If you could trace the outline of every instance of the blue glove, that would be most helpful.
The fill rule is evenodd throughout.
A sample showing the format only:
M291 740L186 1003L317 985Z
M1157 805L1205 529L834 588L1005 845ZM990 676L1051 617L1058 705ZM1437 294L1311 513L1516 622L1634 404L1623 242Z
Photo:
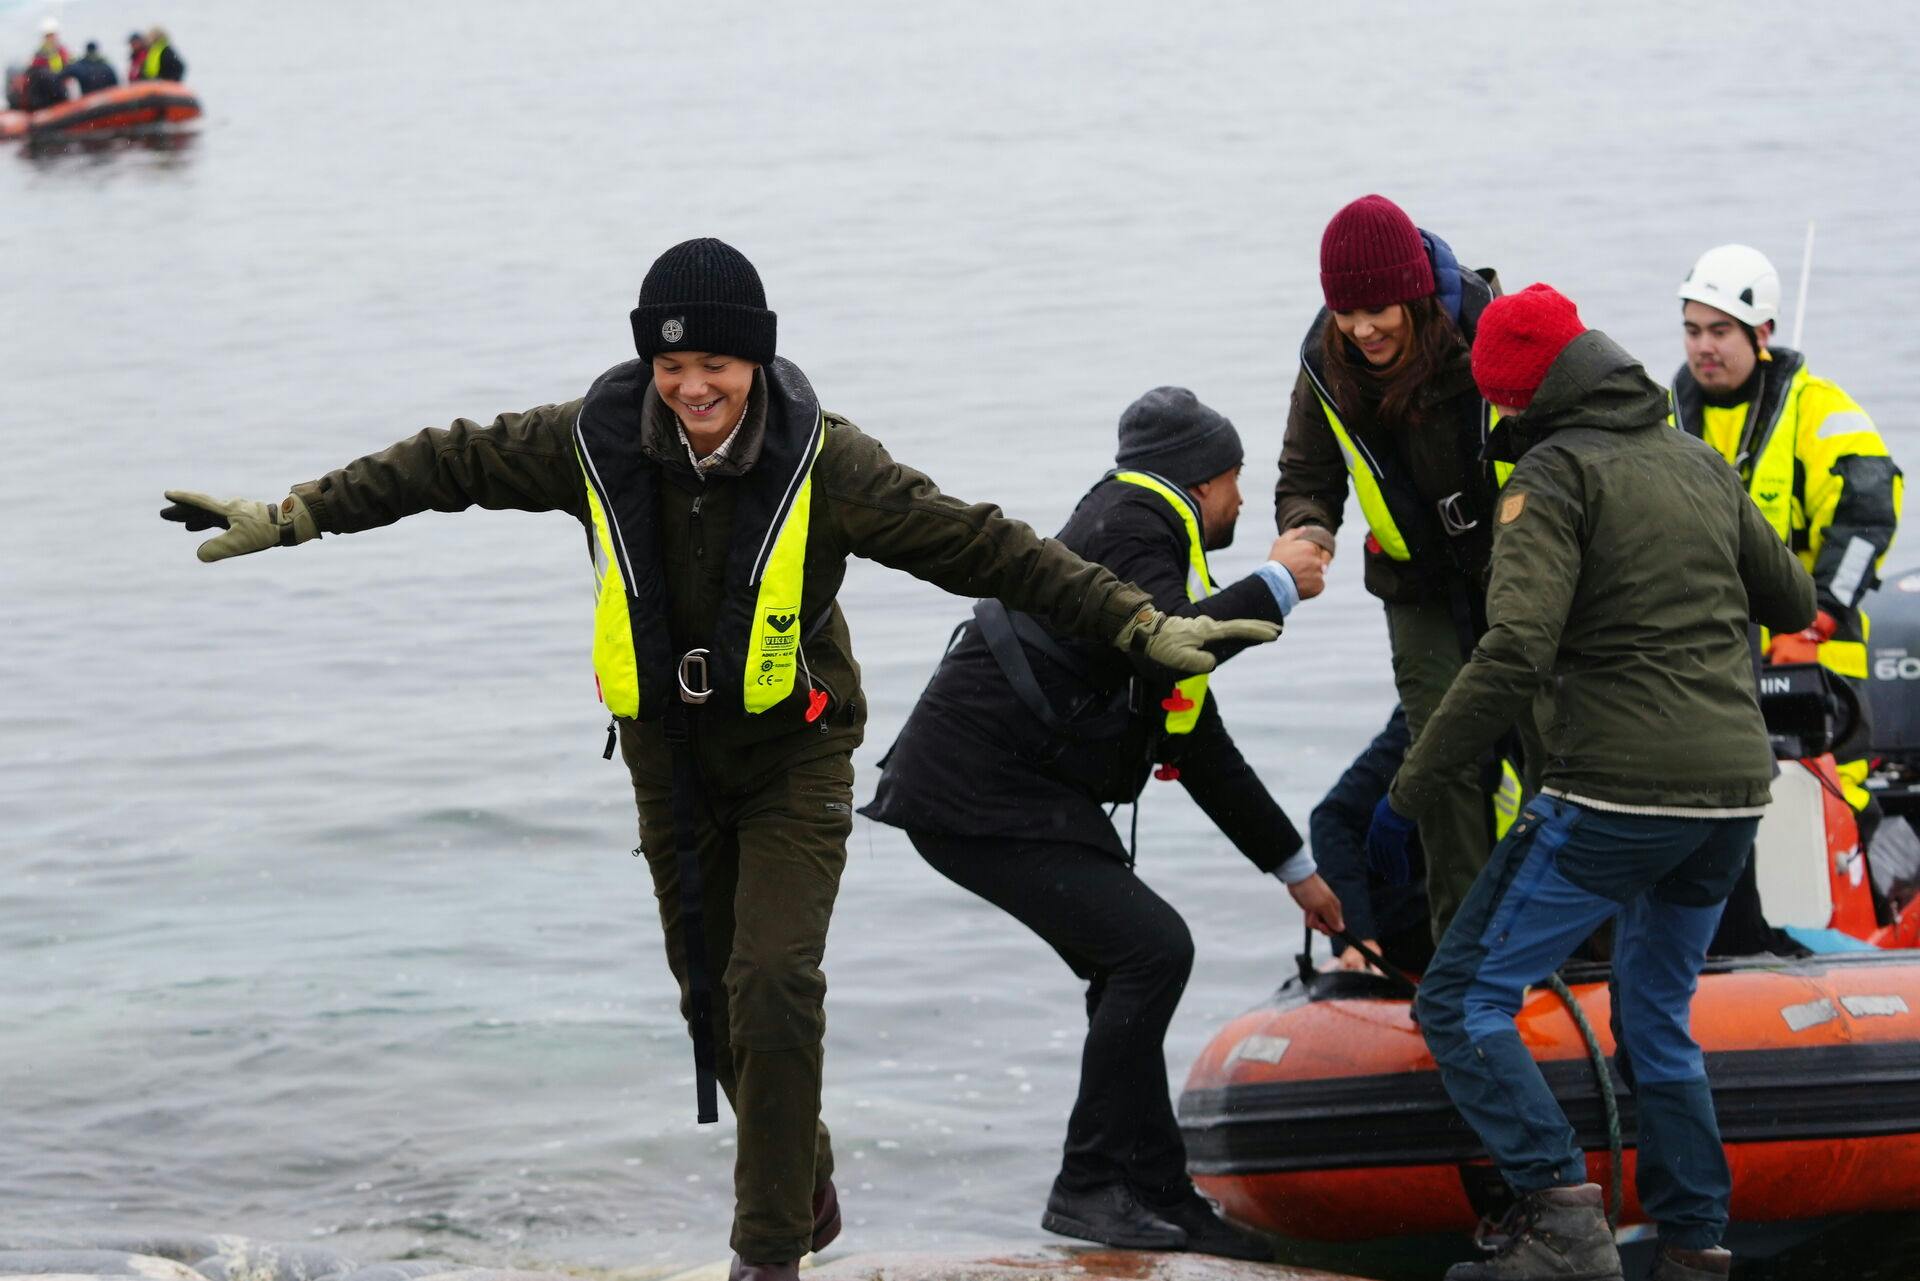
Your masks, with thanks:
M1388 797L1383 795L1375 808L1366 837L1366 851L1369 868L1388 885L1404 886L1412 880L1408 845L1418 828L1415 820L1403 816L1393 808Z

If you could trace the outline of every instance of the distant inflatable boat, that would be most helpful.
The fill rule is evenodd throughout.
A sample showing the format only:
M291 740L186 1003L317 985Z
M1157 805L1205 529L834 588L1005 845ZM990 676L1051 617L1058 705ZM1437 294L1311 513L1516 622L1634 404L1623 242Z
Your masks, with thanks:
M181 83L170 81L145 81L98 92L37 111L10 110L0 114L0 141L76 140L170 128L194 120L203 113L198 98Z

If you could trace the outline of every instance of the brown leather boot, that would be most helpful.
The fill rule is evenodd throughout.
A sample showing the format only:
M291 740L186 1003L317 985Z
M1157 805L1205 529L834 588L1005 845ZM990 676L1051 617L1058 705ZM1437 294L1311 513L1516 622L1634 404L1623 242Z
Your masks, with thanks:
M812 1204L813 1210L813 1234L810 1248L817 1253L833 1242L841 1233L843 1222L835 1186L830 1178L814 1195Z
M729 1281L799 1281L798 1262L766 1263L747 1263L736 1253L732 1259L729 1271Z
M1733 1256L1728 1250L1716 1247L1705 1250L1686 1250L1663 1245L1659 1250L1653 1267L1648 1276L1648 1281L1717 1281L1730 1275Z
M1456 1264L1445 1273L1445 1281L1623 1281L1622 1266L1604 1210L1603 1194L1598 1186L1590 1183L1530 1192L1519 1197L1500 1225L1498 1248L1484 1261Z

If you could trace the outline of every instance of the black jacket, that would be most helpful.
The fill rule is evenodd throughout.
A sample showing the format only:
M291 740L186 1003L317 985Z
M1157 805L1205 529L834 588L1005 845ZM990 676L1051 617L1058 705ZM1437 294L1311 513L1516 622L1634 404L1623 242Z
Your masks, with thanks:
M1237 750L1220 716L1217 695L1210 690L1198 724L1189 735L1165 736L1158 701L1172 691L1171 673L1143 680L1134 702L1152 714L1131 716L1117 732L1077 742L1049 731L1023 703L989 650L977 620L970 620L939 667L888 755L875 799L860 812L878 821L933 834L1055 840L1085 844L1123 858L1129 855L1102 806L1137 798L1155 761L1174 763L1191 797L1248 858L1269 872L1302 847L1297 831ZM1149 592L1158 608L1170 614L1282 620L1266 581L1252 575L1196 603L1186 599L1187 538L1178 516L1161 496L1135 485L1105 479L1086 495L1057 536L1062 545ZM1071 721L1106 717L1127 699L1134 668L1118 650L1048 632L1057 654L1023 646L1047 702Z
M109 62L98 54L84 55L69 66L64 75L74 80L79 92L83 95L115 87L119 82L117 74Z

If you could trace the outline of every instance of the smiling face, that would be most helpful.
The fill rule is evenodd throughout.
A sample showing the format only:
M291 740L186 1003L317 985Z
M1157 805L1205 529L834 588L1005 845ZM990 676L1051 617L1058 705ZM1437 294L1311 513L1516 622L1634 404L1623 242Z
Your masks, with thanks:
M1340 333L1358 348L1370 366L1379 369L1392 366L1409 347L1412 335L1412 325L1405 304L1395 303L1382 308L1360 309L1333 312L1333 316Z
M1764 350L1773 328L1771 320L1754 330L1752 341L1741 323L1729 314L1697 301L1687 301L1683 309L1683 322L1686 359L1689 370L1700 385L1710 392L1731 392L1741 387L1751 375L1758 360L1758 350Z
M739 421L747 403L758 364L734 357L711 353L675 351L654 356L651 363L655 388L679 419L696 454L703 456L720 445Z

